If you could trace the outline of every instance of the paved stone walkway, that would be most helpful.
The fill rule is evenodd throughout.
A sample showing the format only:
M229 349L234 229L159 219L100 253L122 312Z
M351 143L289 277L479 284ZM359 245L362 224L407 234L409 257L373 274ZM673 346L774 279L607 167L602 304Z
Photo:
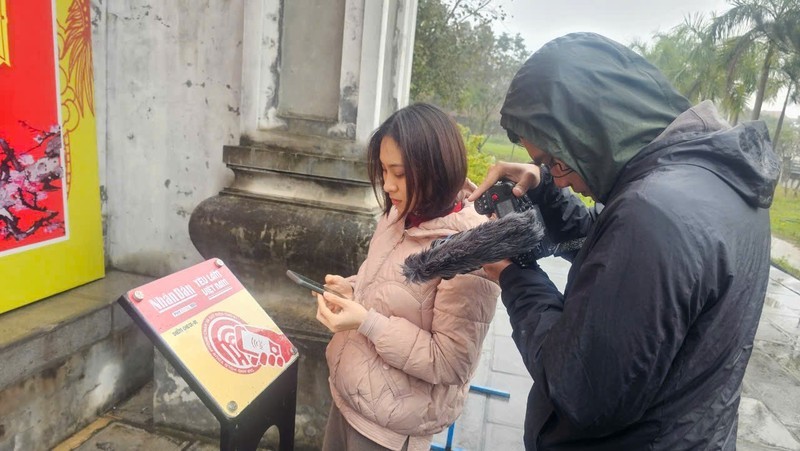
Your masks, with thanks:
M770 283L752 357L745 376L739 422L738 449L743 451L800 450L800 281L773 267L770 273ZM504 399L471 392L462 416L456 423L453 446L464 450L508 451L523 450L522 439L526 400L532 383L512 340L508 316L502 303L498 303L497 313L484 346L480 365L472 384L510 392L510 398ZM155 430L152 426L152 386L147 386L129 401L103 415L94 423L57 447L56 451L87 450L209 450L218 449L216 444L199 437L186 436L174 431ZM540 262L560 290L565 286L569 265L565 260L549 258ZM445 431L435 437L434 442L444 446L447 438ZM796 267L800 267L800 250L787 248L798 260Z
M774 259L785 259L792 267L800 269L800 249L794 246L790 243L779 238L772 236L771 257Z

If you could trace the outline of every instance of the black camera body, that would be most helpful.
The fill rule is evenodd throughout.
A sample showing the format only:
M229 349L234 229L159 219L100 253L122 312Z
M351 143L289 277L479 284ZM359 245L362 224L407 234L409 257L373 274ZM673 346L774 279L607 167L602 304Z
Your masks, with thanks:
M478 214L487 215L494 213L499 217L503 217L509 213L525 211L535 207L535 206L526 193L520 197L516 197L513 193L513 189L516 184L506 179L501 179L488 189L475 201L474 206Z
M548 238L540 210L530 199L526 193L519 197L515 196L512 190L516 184L506 179L500 179L477 199L474 204L475 209L479 214L488 215L494 213L499 219L511 213L534 210L534 219L545 232L544 236L533 249L510 259L523 268L533 266L537 260L554 254L558 246Z

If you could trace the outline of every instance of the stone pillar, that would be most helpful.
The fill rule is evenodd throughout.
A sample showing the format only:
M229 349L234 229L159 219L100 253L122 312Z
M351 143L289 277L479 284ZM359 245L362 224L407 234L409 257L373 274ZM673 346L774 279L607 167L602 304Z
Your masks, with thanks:
M223 161L234 172L235 180L218 195L205 200L193 211L188 229L193 243L204 257L221 257L301 351L296 434L296 449L319 449L330 404L324 349L331 335L316 320L316 303L308 291L292 283L284 274L289 268L319 280L327 273L350 275L357 271L380 213L366 172L365 143L372 131L391 113L407 103L417 0L264 0L245 3L242 77L241 144L223 147ZM175 374L157 359L154 416L157 424L206 433L215 421Z

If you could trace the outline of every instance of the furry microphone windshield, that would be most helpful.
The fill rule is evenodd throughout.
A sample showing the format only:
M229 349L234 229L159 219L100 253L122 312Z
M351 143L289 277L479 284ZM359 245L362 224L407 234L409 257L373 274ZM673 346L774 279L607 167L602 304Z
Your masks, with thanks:
M495 262L525 253L537 246L545 235L544 227L537 217L535 209L522 212L510 213L501 218L483 223L472 229L452 235L429 249L406 257L403 268L403 273L407 280L413 283L421 283L437 277L448 279L456 275L474 271L484 264Z

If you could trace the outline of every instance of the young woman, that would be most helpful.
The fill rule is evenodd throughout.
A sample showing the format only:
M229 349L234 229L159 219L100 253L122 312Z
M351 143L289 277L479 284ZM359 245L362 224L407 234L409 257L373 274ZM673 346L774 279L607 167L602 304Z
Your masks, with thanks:
M369 176L384 211L371 241L367 257L356 275L346 279L335 275L326 276L325 283L347 299L330 294L318 295L317 319L335 333L326 351L333 402L325 436L323 450L429 450L433 435L453 422L461 412L486 333L495 311L499 288L480 271L417 285L406 282L400 270L406 256L427 249L433 240L474 227L485 220L467 200L466 180L467 164L465 146L454 121L440 109L428 104L415 104L397 111L376 130L368 144Z

